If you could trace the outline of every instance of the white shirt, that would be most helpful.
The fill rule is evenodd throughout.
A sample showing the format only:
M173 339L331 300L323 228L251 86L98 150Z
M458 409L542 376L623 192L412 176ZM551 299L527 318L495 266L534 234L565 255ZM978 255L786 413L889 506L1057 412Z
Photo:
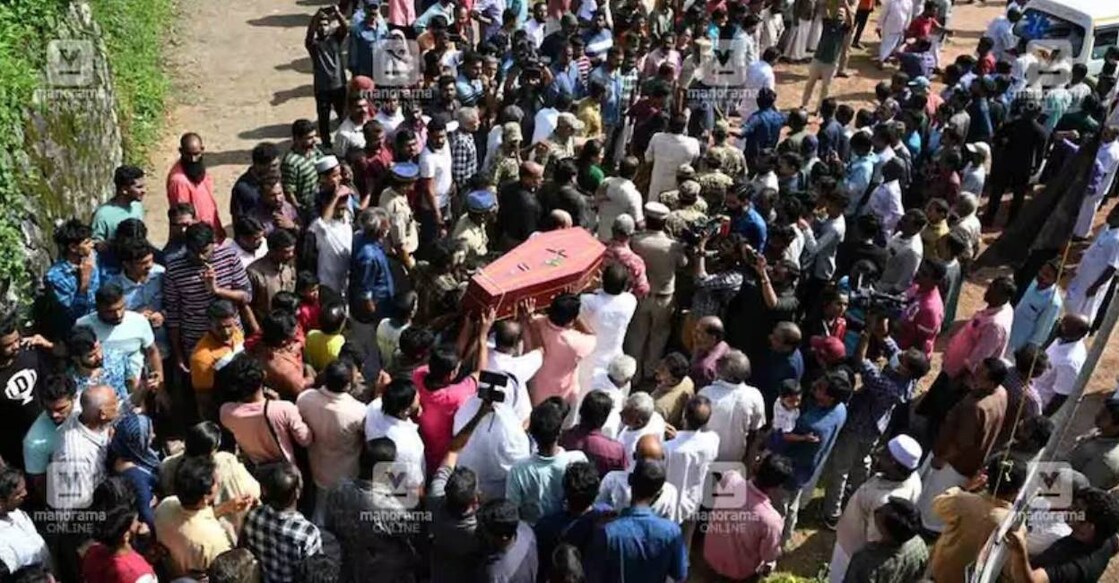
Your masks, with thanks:
M626 292L616 295L609 294L602 290L581 296L580 316L596 337L596 346L590 357L582 362L597 367L607 367L614 358L623 353L622 347L628 327L637 307L637 299L632 293Z
M358 125L348 115L339 125L333 140L333 149L341 159L345 159L347 153L353 150L360 150L365 148L365 139L363 131L363 125Z
M483 500L504 497L507 476L514 463L530 456L530 440L523 427L521 418L510 404L506 402L494 404L494 409L479 422L459 456L459 465L473 469L477 475L478 484ZM458 434L476 414L483 403L479 397L473 396L463 403L454 416L454 433Z
M419 158L419 177L433 179L437 203L441 208L447 206L450 201L450 191L453 185L452 174L452 158L449 145L445 143L443 147L436 151L432 151L429 146L425 147Z
M775 74L771 65L766 61L759 59L747 66L744 89L744 97L740 105L740 116L744 123L758 108L756 98L761 89L766 88L775 90Z
M991 22L986 31L986 35L992 39L993 43L992 51L997 60L1009 60L1010 56L1008 51L1017 47L1017 37L1012 33L1013 26L1006 16L1000 16Z
M598 221L597 235L600 241L609 242L612 238L612 229L615 219L622 214L629 214L637 224L644 220L642 196L632 180L616 176L606 177L600 187L604 197L598 208Z
M528 33L528 37L533 43L535 48L539 50L545 36L545 31L546 23L537 22L535 18L529 18L522 28Z
M376 340L381 359L382 367L386 369L391 368L395 354L395 352L399 345L399 340L404 330L411 325L407 323L400 327L396 327L393 323L391 318L386 318L381 321L376 330Z
M1119 138L1108 143L1101 145L1097 153L1096 160L1104 170L1104 175L1096 191L1096 196L1101 197L1109 192L1115 178L1117 170L1119 170Z
M639 429L633 429L627 426L623 426L617 435L617 439L624 447L627 457L632 457L636 449L637 444L640 439L647 435L655 435L663 444L666 423L660 413L654 412L652 416L645 426Z
M1088 249L1084 252L1075 274L1067 289L1066 304L1068 311L1094 317L1094 313L1098 306L1090 310L1086 310L1084 306L1092 306L1097 295L1100 300L1107 289L1107 284L1101 286L1093 297L1086 297L1087 289L1101 277L1108 266L1119 269L1119 228L1106 228L1101 231Z
M881 29L883 37L903 34L909 23L912 13L912 2L909 0L888 0L881 12L878 22L878 28Z
M598 369L592 377L587 394L594 391L602 391L612 398L613 405L601 430L604 435L613 439L617 439L622 428L620 413L624 406L625 400L628 396L630 391L630 384L618 388L610 379L605 369ZM578 408L577 406L574 414L575 424L579 422L578 410L581 406L582 400L586 395L581 396Z
M502 141L502 135L503 129L501 124L496 124L487 135L485 156L483 164L483 167L487 172L492 170L491 166L494 162L494 158L500 148Z
M129 359L128 378L138 378L142 375L146 360L146 352L155 342L154 333L148 320L138 312L126 310L120 323L116 324L106 324L94 313L79 318L75 324L90 327L105 350L111 350L127 355Z
M628 480L631 470L616 470L606 474L601 483L599 493L595 503L608 505L619 512L631 506L632 495ZM675 522L679 495L675 486L666 480L658 498L652 503L651 508L657 515ZM635 465L630 463L631 468Z
M410 482L414 485L424 484L426 470L425 451L423 440L420 436L417 425L412 421L385 415L381 409L382 403L380 397L371 402L367 408L364 428L366 441L382 437L387 437L393 441L397 448L396 463L408 464L411 473Z
M558 119L559 111L552 107L545 107L536 112L534 119L534 127L531 144L535 145L549 138L555 130L558 124Z
M916 504L920 497L922 486L919 472L914 472L901 482L887 480L879 474L871 477L857 489L847 504L837 526L837 543L850 558L867 543L877 541L881 539L873 517L874 511L887 503L890 497L898 497Z
M510 383L506 388L506 400L504 404L511 406L517 416L522 422L528 419L531 413L532 407L527 388L528 384L542 366L543 360L543 352L538 348L527 353L517 356L506 354L492 349L489 353L489 362L486 370L493 372L506 374L516 379L515 385L511 378Z
M266 240L262 240L256 251L250 252L246 251L237 243L233 237L229 237L223 244L227 247L233 249L241 263L243 267L247 269L249 265L266 254L268 250Z
M813 275L818 279L828 281L836 274L836 258L839 244L844 240L846 231L845 215L841 214L833 219L826 219L818 224L818 232L816 240L816 250Z
M59 427L58 445L52 456L47 472L47 504L56 509L72 509L87 508L92 502L94 490L104 480L106 473L106 460L111 433L109 426L98 430L92 430L82 423L79 415L73 415Z
M787 409L779 398L774 403L774 411L772 425L773 431L792 432L795 427L797 419L799 418L799 409Z
M666 481L673 484L679 493L679 499L677 521L691 519L699 509L702 502L710 463L715 461L718 455L720 440L718 434L708 430L680 431L675 438L665 444L666 469Z
M391 138L400 124L404 122L404 116L398 108L393 114L386 114L382 109L374 116L374 120L379 122L382 126L384 134L387 138Z
M735 385L720 379L700 390L698 394L707 397L711 402L712 413L706 428L720 437L718 461L735 462L742 462L746 453L747 438L750 433L760 430L766 422L766 416L764 400L758 389L744 383Z
M653 164L649 195L649 202L659 201L659 195L663 192L674 189L676 185L676 174L680 165L692 163L700 155L700 145L697 139L690 136L665 132L659 132L652 137L644 154L644 160Z
M308 229L316 235L316 241L318 249L318 276L320 283L344 295L346 292L354 231L348 214L344 219L333 219L326 223L321 217L315 219Z
M44 540L38 532L32 521L24 511L17 509L9 512L6 517L0 519L0 559L12 574L23 568L36 565L49 565L50 555Z
M1034 385L1041 399L1043 407L1048 405L1054 396L1059 395L1067 396L1071 394L1074 385L1087 356L1087 346L1083 339L1073 342L1063 342L1057 338L1046 351L1050 365L1046 372L1036 379Z
M892 235L904 213L900 184L898 180L894 180L882 184L875 188L862 214L875 214L880 221L882 235L887 239Z
M877 284L878 289L887 293L901 293L907 289L911 283L923 258L923 244L918 233L908 238L903 237L901 233L897 233L887 241L888 258L886 266Z

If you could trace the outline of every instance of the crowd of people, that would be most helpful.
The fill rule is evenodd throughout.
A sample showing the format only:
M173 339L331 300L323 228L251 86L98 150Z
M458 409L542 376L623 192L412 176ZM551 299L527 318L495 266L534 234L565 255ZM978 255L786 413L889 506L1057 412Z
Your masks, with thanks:
M1040 86L1037 55L1015 26L1023 11L1013 2L970 52L947 63L939 51L951 31L950 2L819 0L728 2L392 1L363 0L317 10L306 31L318 118L292 122L290 150L259 143L222 212L199 134L186 133L165 184L169 238L157 248L144 225L148 176L135 165L116 169L113 196L92 214L57 225L57 254L30 317L14 309L0 324L0 458L0 567L4 580L117 582L488 581L759 581L774 570L805 509L837 538L824 576L833 582L966 582L990 537L1037 487L1032 472L1087 359L1087 343L1119 268L1119 206L1111 208L1074 269L1059 256L1022 282L1002 275L988 282L980 311L960 313L961 288L981 250L983 226L1015 223L1036 183L1052 181L1070 156L1092 154L1091 179L1071 240L1087 240L1119 167L1114 54L1099 77L1074 64L1057 86ZM1014 581L1095 582L1119 547L1119 400L1111 400L1064 459L1072 499L1039 506L1007 530L1004 576ZM520 297L511 316L463 308L467 284L489 262L543 232L585 228L606 248L600 271L553 298ZM875 61L891 75L875 87L873 108L829 98L832 77L844 77L875 9L880 43ZM784 62L811 62L801 108L779 112L774 69Z

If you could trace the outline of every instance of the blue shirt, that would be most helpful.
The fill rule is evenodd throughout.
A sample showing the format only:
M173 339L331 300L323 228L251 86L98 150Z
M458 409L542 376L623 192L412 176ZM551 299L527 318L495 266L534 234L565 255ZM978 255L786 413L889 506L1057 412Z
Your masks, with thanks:
M59 439L58 430L59 426L55 424L47 413L43 411L29 429L23 439L23 452L25 472L30 475L37 475L46 474L51 458L58 445Z
M779 139L781 131L786 121L786 115L771 107L756 111L747 121L742 129L742 136L744 143L743 151L748 162L752 162L762 150L775 148Z
M790 458L793 466L793 475L788 486L789 491L799 490L808 483L825 461L838 435L846 420L846 406L841 403L827 410L812 403L800 416L792 433L801 434L816 434L819 438L819 442L784 442L781 450L776 451Z
M896 406L907 402L913 397L915 382L901 377L892 369L900 350L892 338L887 338L884 343L883 352L890 364L887 369L881 370L871 361L865 360L859 365L864 388L853 395L848 405L847 430L859 436L876 437L884 432L889 423L892 412Z
M552 67L554 79L551 85L549 86L547 95L550 100L554 100L562 93L566 93L573 99L577 99L583 96L583 89L579 68L577 62L571 61L564 70L560 70L558 64Z
M354 237L351 261L350 288L350 296L354 301L371 299L379 306L388 301L395 295L394 284L390 266L386 255L380 241L368 239L364 232L357 232ZM382 311L382 306L377 308Z
M428 27L431 20L436 16L443 16L447 25L454 23L454 5L445 6L440 2L436 2L420 15L413 24L413 28L418 32L422 32Z
M1013 321L1008 342L1007 354L1012 354L1027 344L1033 344L1038 347L1042 347L1048 339L1060 315L1063 301L1056 284L1044 290L1038 290L1036 278L1030 285L1014 309Z
M591 72L589 78L589 82L597 82L607 88L602 97L602 118L603 124L608 126L617 125L621 120L622 113L623 77L620 70L616 69L612 72L608 72L604 65L596 68Z
M849 145L849 141L845 133L843 125L832 117L817 133L818 145L818 154L821 159L826 159L831 152L835 152L841 160L846 160L848 156Z
M462 106L474 106L483 95L483 89L481 79L471 80L461 73L456 80L456 95L459 101Z
M674 522L656 515L646 506L628 508L622 511L617 519L607 524L599 531L591 545L585 561L588 581L592 582L643 583L664 581L669 577L676 581L685 581L688 569L688 557L680 527Z
M766 400L767 405L775 401L779 392L781 383L785 380L792 379L799 382L803 376L804 370L803 357L799 349L784 354L775 352L770 348L761 362L757 363L757 369L752 378L757 387L762 393Z
M845 214L848 218L853 218L857 214L858 206L869 187L874 176L877 160L877 156L873 153L869 153L865 156L855 157L847 164L844 180L842 186L850 198Z
M64 259L55 262L45 275L45 285L50 307L47 317L47 329L52 338L60 338L67 333L77 319L95 310L95 294L100 285L100 274L96 264L98 258L94 256L95 266L91 274L88 286L84 293L79 291L79 267Z
M133 282L123 273L116 276L112 281L120 286L123 291L126 309L140 312L147 310L163 313L163 276L166 270L162 265L156 264L152 268L146 281L142 283ZM153 327L156 342L162 356L166 357L171 354L165 325L158 327Z
M124 403L130 399L128 384L130 365L130 361L127 355L122 352L103 348L103 361L100 374L96 376L82 376L73 368L68 369L67 373L75 383L77 387L77 392L79 396L88 388L96 386L105 385L113 388L120 402Z
M372 76L374 68L373 54L376 44L381 40L387 37L389 30L383 19L378 19L374 27L369 27L364 21L364 16L359 9L353 16L350 34L351 44L349 55L349 67L351 72L356 75Z
M752 205L746 211L732 218L731 227L732 232L740 235L745 238L750 245L759 252L763 251L767 240L767 226L765 221Z

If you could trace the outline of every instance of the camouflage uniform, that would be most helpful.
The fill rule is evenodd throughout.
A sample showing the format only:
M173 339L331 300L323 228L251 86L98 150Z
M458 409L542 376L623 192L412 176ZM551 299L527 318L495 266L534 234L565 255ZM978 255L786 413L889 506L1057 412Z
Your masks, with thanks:
M697 198L700 188L697 182L688 180L682 183L679 190L671 192L673 196L672 205L665 203L664 196L669 193L662 194L662 200L671 210L666 221L666 230L675 237L679 238L682 232L699 223L706 221L708 208L707 202L701 198ZM681 200L681 190L692 202L688 203Z
M719 168L728 176L732 178L744 176L746 169L746 164L743 152L737 148L727 145L720 145L716 146L711 146L708 150L707 155L716 157L720 160L720 164Z
M729 176L718 169L700 173L696 180L699 184L701 189L700 194L701 198L707 202L708 209L714 212L719 212L723 207L726 194L733 186L734 180Z

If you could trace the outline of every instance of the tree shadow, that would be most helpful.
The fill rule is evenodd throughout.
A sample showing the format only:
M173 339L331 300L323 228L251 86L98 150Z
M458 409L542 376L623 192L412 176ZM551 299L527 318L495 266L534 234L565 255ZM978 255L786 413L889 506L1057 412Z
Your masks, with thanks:
M271 105L276 106L292 100L309 97L313 97L313 86L310 84L305 84L294 88L281 90L274 92L273 97L271 101Z
M306 27L310 21L310 16L303 13L293 13L291 14L279 14L269 15L247 21L248 25L262 27L277 27L281 28L302 27Z
M313 74L313 66L309 56L303 56L288 63L277 65L273 68L278 71L293 71L306 74Z
M243 139L270 140L280 140L290 137L291 125L290 123L280 123L263 126L254 129L240 132L237 137Z
M205 154L205 160L208 167L211 168L230 165L237 166L243 165L247 167L251 161L251 149L234 149L223 151L214 152L208 151Z

